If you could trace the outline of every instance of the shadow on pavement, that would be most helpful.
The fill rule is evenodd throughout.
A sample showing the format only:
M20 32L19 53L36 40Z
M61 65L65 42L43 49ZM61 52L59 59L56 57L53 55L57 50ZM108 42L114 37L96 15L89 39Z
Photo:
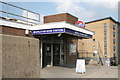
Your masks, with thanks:
M58 65L61 67L70 68L75 68L76 66L76 64L74 63L70 64L62 64Z

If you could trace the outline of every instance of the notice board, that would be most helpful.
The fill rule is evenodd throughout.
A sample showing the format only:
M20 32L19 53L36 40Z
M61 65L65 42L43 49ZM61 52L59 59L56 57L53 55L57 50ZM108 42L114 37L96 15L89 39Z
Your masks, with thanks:
M76 55L76 53L77 45L74 43L70 43L69 46L69 55Z
M85 73L86 71L85 60L83 59L77 59L76 66L76 73Z

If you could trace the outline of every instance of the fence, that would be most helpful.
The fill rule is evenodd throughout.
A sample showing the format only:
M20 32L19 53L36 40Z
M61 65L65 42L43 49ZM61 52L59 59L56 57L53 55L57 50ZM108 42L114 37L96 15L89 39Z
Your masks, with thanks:
M98 43L97 53L94 53L94 49L93 51L85 50L80 50L79 52L79 56L78 54L79 58L83 58L87 60L92 60L90 59L97 60L103 65L104 63L104 59L103 61L104 57L103 52L102 53L100 42L99 44L99 40L98 42L97 45Z
M79 56L80 58L84 58L87 57L85 58L90 57L95 57L97 55L93 55L95 54L91 51L81 50L79 52Z

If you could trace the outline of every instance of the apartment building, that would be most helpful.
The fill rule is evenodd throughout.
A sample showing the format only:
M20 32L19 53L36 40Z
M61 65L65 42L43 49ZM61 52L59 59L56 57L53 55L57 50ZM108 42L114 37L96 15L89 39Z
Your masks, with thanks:
M40 40L41 50L41 67L44 67L58 65L69 63L67 64L75 63L78 57L77 55L78 53L77 46L78 46L77 42L78 44L78 39L87 39L92 38L93 32L89 30L81 28L77 26L75 26L75 24L78 20L78 18L68 13L59 13L61 14L56 14L52 15L44 16L44 23L43 25L39 25L35 26L34 31L33 29L32 33L34 37L39 39Z
M118 38L117 40L118 37L117 30L118 21L117 23L112 17L108 17L106 18L100 19L88 22L86 22L86 29L93 31L94 31L95 34L94 35L92 39L87 39L79 40L78 44L79 44L78 50L79 48L80 57L84 58L88 60L94 60L92 61L96 60L94 61L104 60L101 62L105 63L104 62L107 58L111 59L109 58L115 58L117 63L117 54L118 54L117 50L118 52L117 48L118 50L117 44L118 40L117 42Z

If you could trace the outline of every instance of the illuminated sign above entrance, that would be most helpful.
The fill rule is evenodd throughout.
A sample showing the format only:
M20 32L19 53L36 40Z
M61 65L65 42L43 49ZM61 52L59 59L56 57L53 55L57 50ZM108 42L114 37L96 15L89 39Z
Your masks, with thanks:
M47 34L60 33L65 33L70 34L76 36L87 38L92 38L92 35L87 34L73 30L66 28L59 28L55 29L50 29L36 30L32 31L32 34L35 35L43 34Z
M85 28L85 23L81 21L78 21L74 24L77 26L83 28Z

